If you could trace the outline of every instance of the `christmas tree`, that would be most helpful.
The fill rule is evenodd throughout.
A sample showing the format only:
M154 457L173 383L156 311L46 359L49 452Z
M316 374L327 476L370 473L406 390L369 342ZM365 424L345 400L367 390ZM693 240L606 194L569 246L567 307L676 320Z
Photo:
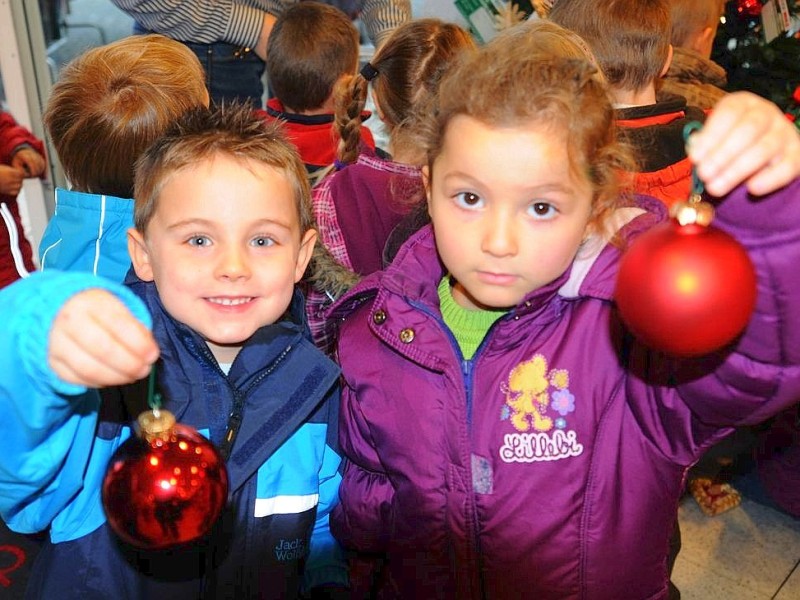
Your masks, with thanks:
M776 103L800 128L800 39L797 34L800 27L800 0L733 0L726 2L723 20L719 26L712 53L712 59L724 68L728 75L728 91L749 90Z

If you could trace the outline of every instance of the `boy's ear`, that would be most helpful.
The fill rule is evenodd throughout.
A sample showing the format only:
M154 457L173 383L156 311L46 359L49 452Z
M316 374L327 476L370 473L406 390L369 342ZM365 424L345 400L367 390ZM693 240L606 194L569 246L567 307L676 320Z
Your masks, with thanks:
M693 50L705 58L709 58L713 47L713 43L716 32L716 27L707 26L692 38L690 44L690 49Z
M131 228L127 230L128 250L134 269L138 277L144 281L153 281L154 277L149 254L143 235L135 228Z
M663 67L660 74L660 77L664 77L667 73L671 64L673 57L674 49L671 43L668 48L668 54Z
M313 253L313 251L318 235L316 230L312 228L306 231L301 240L294 278L296 284L302 277L308 265Z

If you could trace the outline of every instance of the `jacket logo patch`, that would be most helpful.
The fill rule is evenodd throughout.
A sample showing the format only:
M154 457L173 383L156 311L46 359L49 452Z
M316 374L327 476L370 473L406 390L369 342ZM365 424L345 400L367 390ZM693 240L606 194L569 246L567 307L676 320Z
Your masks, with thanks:
M531 462L556 460L581 454L584 448L577 440L575 432L568 429L567 417L575 410L575 398L569 389L569 372L563 369L550 369L546 358L539 353L519 364L511 370L507 381L502 387L506 400L501 412L501 420L510 422L516 432L504 435L504 443L500 450L500 458L506 462Z
M275 556L278 561L283 562L295 561L304 558L307 552L307 545L305 539L297 538L292 540L281 539L275 547Z

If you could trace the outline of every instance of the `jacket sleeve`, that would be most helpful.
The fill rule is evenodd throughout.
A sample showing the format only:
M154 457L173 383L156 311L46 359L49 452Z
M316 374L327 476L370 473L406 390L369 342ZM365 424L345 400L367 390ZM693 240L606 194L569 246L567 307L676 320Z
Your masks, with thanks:
M383 468L367 423L360 409L357 392L345 383L342 392L342 396L339 439L345 459L340 495L340 502L332 514L331 524L334 534L345 547L367 553L382 553L390 536L391 511L394 489Z
M319 477L319 500L315 525L312 533L308 560L305 574L304 589L309 590L322 585L348 586L347 570L344 554L341 547L332 535L330 525L330 514L339 501L338 493L341 481L340 467L341 457L338 448L337 431L338 409L340 398L338 384L330 393L326 402L328 409L328 430Z
M46 529L82 488L84 472L92 450L100 400L96 391L60 380L49 367L47 353L49 332L58 311L71 296L90 288L104 288L116 294L138 318L150 326L150 317L141 301L123 286L86 274L53 271L36 273L0 291L0 313L4 317L3 332L0 338L0 437L3 441L3 450L0 454L0 514L9 526L16 531L30 533Z
M40 154L44 155L44 150L43 143L24 127L18 124L9 113L4 112L0 112L0 163L5 164L9 164L15 150L22 145L27 145L31 147Z
M728 232L746 248L757 272L757 298L755 310L745 331L733 345L717 353L690 360L667 359L637 345L632 354L634 376L629 379L629 394L649 397L650 401L633 407L639 422L658 444L666 443L671 454L679 447L688 448L689 454L680 457L687 464L698 457L702 450L737 426L757 424L800 400L800 280L797 276L797 266L800 262L800 179L778 192L759 198L750 197L744 188L736 189L718 205L714 225Z

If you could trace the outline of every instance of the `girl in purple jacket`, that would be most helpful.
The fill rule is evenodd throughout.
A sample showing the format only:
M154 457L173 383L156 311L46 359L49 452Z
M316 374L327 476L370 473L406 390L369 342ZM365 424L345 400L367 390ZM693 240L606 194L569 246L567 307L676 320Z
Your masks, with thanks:
M369 276L338 302L331 315L341 324L338 350L344 381L340 440L347 459L339 504L332 516L332 531L349 549L386 557L380 584L382 597L421 598L658 599L667 597L667 551L686 472L704 450L740 425L760 422L800 398L800 285L795 273L800 257L800 182L787 183L800 172L800 137L774 106L751 95L731 94L720 103L689 149L709 192L720 197L715 223L746 246L758 273L758 302L748 328L736 342L712 355L689 360L669 358L636 342L619 322L612 296L623 245L667 216L660 201L620 194L616 174L630 165L615 137L611 103L589 64L540 51L534 34L527 37L502 36L462 61L445 76L423 140L428 159L423 174L432 224L410 238L387 270Z

